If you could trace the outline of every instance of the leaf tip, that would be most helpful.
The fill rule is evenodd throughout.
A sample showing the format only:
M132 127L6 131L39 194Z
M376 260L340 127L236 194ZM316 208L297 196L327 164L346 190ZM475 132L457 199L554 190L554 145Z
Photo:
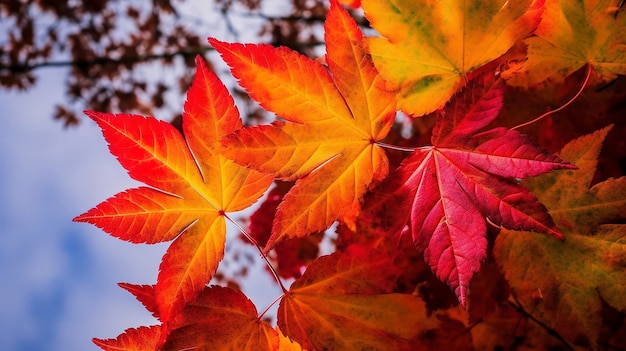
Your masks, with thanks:
M550 229L548 234L552 235L552 236L561 241L564 241L565 239L565 237L559 230L555 229Z
M207 40L210 45L219 52L218 47L221 47L225 45L226 43L217 39L218 38L212 37L208 37Z
M90 110L84 110L83 113L90 118L95 121L102 119L103 115L103 113L101 112Z
M96 338L92 338L92 342L97 346L103 350L107 350L109 345L108 346L107 340L103 339Z
M467 302L469 290L469 286L461 285L456 288L454 292L457 297L459 303L461 307L465 310L467 310Z
M77 216L72 219L72 222L77 222L77 223L81 222L82 223L89 222L88 218L90 211L88 211Z

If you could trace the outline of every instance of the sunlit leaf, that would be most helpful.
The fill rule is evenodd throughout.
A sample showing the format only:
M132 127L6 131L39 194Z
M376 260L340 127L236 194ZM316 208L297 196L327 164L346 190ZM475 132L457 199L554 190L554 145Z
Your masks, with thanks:
M534 36L526 40L528 47L528 60L519 67L515 67L508 73L513 76L510 83L527 87L543 83L562 83L565 78L586 65L590 65L595 73L595 81L610 81L621 75L626 74L626 15L616 13L620 0L546 0L545 11Z
M222 137L240 128L242 124L232 99L223 85L206 67L202 60L198 59L198 72L189 93L183 116L184 137L170 124L148 117L86 112L100 127L112 153L133 178L150 186L131 189L116 195L76 218L75 221L92 223L115 237L135 243L153 243L174 240L163 258L155 289L160 319L165 322L196 296L210 280L223 256L225 241L225 212L241 210L256 200L270 184L271 179L234 163L220 154Z
M363 47L362 36L354 21L334 0L325 23L328 68L289 49L260 45L227 44L210 38L211 43L231 67L232 73L260 104L286 121L244 129L225 139L225 153L237 162L284 180L296 180L295 185L286 195L278 210L266 250L271 249L278 241L325 230L337 219L353 225L360 208L360 200L372 183L384 178L388 171L388 162L385 151L373 143L384 137L390 129L395 115L393 94L384 90L384 84Z

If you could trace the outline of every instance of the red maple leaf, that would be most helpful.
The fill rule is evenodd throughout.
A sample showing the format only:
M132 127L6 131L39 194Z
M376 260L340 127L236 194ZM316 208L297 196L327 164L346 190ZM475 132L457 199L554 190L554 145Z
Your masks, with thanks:
M486 256L486 221L504 227L550 234L558 238L563 238L546 209L533 194L519 184L518 179L541 174L557 169L572 169L576 167L534 145L526 135L501 127L478 133L496 118L502 106L504 83L491 77L483 77L474 82L452 100L439 115L431 137L433 146L416 149L382 185L370 195L369 207L364 209L361 225L371 225L387 233L396 233L404 228L407 223L415 245L438 278L447 283L456 294L461 304L465 305L470 280Z
M75 221L92 223L113 236L134 243L152 243L172 241L161 263L155 291L159 317L165 323L199 294L212 277L223 257L226 237L226 213L242 210L258 199L269 185L272 179L236 164L222 155L220 139L244 126L226 88L208 68L201 58L197 58L198 70L188 94L182 124L184 136L170 124L150 117L123 114L117 115L94 112L86 112L101 128L110 150L133 178L148 185L121 192L74 219Z

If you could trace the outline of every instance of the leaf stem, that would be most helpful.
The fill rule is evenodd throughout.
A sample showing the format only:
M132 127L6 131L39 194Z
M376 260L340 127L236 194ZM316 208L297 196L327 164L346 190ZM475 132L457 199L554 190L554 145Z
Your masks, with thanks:
M276 281L280 287L283 292L283 294L288 292L288 291L283 284L281 280L276 271L265 254L264 254L262 249L256 240L250 236L244 228L226 214L224 212L223 216L236 226L241 233L252 243L259 252L261 256L272 273Z
M270 308L285 296L286 292L285 292L279 296L272 301L258 316L258 319L260 319L268 312Z
M592 69L591 65L587 64L587 72L586 77L581 87L577 93L566 103L558 108L554 110L549 111L530 121L520 124L510 129L513 130L529 125L538 121L550 115L560 111L568 106L580 96L589 81L591 75Z
M383 148L400 151L409 152L413 152L420 149L425 149L432 148L432 146L412 147L406 147L398 146L377 141L377 142L373 143Z

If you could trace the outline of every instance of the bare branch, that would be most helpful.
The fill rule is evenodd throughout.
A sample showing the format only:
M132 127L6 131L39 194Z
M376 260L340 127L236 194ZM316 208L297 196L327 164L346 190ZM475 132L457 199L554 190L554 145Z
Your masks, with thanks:
M130 56L124 56L119 58L103 57L98 57L86 60L49 61L32 64L11 64L13 65L0 64L0 70L7 70L13 73L27 73L40 68L55 67L65 67L69 66L82 68L99 65L114 64L127 64L132 63L147 62L155 60L170 59L179 56L187 56L205 53L214 49L209 46L202 46L200 47L194 47L174 52L158 54L153 54Z

